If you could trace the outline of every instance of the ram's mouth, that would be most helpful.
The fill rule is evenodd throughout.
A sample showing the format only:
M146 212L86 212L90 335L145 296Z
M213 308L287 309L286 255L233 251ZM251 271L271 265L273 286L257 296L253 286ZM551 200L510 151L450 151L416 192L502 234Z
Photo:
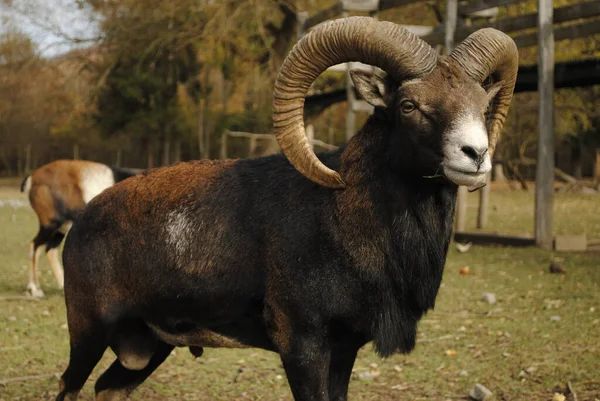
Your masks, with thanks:
M483 183L485 183L485 179L488 172L487 170L469 171L459 169L455 169L449 166L445 166L443 170L444 176L449 180L457 185L469 186L470 187L474 186L478 186Z

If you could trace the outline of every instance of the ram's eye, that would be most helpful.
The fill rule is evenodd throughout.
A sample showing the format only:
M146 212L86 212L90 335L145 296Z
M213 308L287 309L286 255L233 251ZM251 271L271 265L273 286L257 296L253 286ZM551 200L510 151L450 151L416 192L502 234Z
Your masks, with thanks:
M410 113L416 109L416 107L414 103L410 101L403 101L400 106L402 111L402 112L407 114Z

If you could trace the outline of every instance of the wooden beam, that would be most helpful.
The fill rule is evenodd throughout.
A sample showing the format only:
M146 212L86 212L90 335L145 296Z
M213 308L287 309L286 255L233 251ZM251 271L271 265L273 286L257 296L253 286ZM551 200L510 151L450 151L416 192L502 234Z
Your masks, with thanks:
M343 11L367 12L376 12L379 8L379 0L341 0L343 7Z
M539 105L539 128L536 176L535 219L535 236L537 245L544 248L553 249L552 221L554 182L554 117L553 113L554 105L553 97L554 89L554 47L553 14L552 0L538 0L538 31L539 35L538 58L538 83L540 104Z
M479 1L459 7L458 9L458 13L463 16L476 12L486 10L491 8L503 6L524 1L525 0L479 0Z
M343 10L343 6L342 2L338 1L332 6L326 9L321 11L306 19L303 27L303 31L305 31L309 28L321 23L325 21L336 17L341 14Z
M508 18L504 18L481 24L470 26L459 26L456 31L456 41L460 42L472 33L482 28L491 27L502 31L506 33L521 30L537 27L537 13L530 13L524 15ZM563 7L554 8L553 22L557 24L579 19L595 17L600 15L600 0L594 0ZM443 26L439 26L422 37L425 41L431 45L443 44L444 34ZM537 44L537 34L533 33L529 35L525 35L520 40L521 44L532 46ZM556 27L555 31L561 29Z
M416 3L421 1L423 0L380 0L379 7L379 11L384 11L388 9L404 6Z
M510 236L500 235L493 233L473 233L461 232L463 233L456 232L454 236L454 240L461 243L470 242L476 245L500 245L516 247L527 247L536 245L535 239L533 237L519 236Z
M343 0L337 2L330 7L316 13L312 16L306 19L301 29L304 31L327 20L335 18L340 15L343 11L384 11L388 9L409 5L422 1L423 0L379 0L377 9L371 10L374 0Z
M554 28L554 40L557 41L581 37L585 37L600 33L600 21L594 20L588 21L576 25ZM526 34L518 35L513 37L517 46L521 48L534 46L538 44L538 37L537 33Z
M555 63L554 82L555 89L560 88L587 87L594 85L600 85L600 58L586 60ZM538 65L531 65L529 66L520 66L515 91L516 93L521 92L534 91L538 90Z

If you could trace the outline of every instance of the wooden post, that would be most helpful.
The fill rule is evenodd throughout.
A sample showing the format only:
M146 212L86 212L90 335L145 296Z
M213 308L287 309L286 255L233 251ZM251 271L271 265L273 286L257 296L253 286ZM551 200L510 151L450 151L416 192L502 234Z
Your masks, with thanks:
M480 199L477 226L478 229L484 229L487 224L488 220L489 202L489 196L491 188L491 172L486 175L486 183L487 185L480 189Z
M553 22L553 0L538 0L538 86L540 103L539 108L539 129L536 177L535 224L535 232L536 244L541 247L551 249L553 244L552 223L554 180L554 117L553 113L554 105L553 99L554 85L554 45Z
M247 157L250 158L254 157L254 153L255 155L257 141L255 136L253 134L249 139L249 149Z
M221 140L221 145L220 158L223 159L227 159L227 142L229 130L225 130L222 135Z
M595 156L594 173L594 181L596 184L600 184L600 148L598 148L597 147Z
M457 23L458 5L458 0L447 0L447 4L445 28L445 52L447 56L452 52L454 45L454 40ZM467 200L467 194L468 196L467 188L463 186L459 186L458 190L455 223L455 232L464 232L466 224Z

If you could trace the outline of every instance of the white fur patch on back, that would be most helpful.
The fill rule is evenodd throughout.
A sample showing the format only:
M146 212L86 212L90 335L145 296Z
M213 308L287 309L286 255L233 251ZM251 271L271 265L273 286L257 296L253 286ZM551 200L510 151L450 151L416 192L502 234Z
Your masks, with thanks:
M100 164L92 164L82 168L79 176L83 199L86 204L89 202L96 196L109 187L115 184L113 173L111 169L108 166Z
M194 232L192 221L191 222L189 211L185 209L175 210L171 211L168 215L166 227L167 234L166 243L174 249L178 258L180 258L184 256L189 248L191 239Z

